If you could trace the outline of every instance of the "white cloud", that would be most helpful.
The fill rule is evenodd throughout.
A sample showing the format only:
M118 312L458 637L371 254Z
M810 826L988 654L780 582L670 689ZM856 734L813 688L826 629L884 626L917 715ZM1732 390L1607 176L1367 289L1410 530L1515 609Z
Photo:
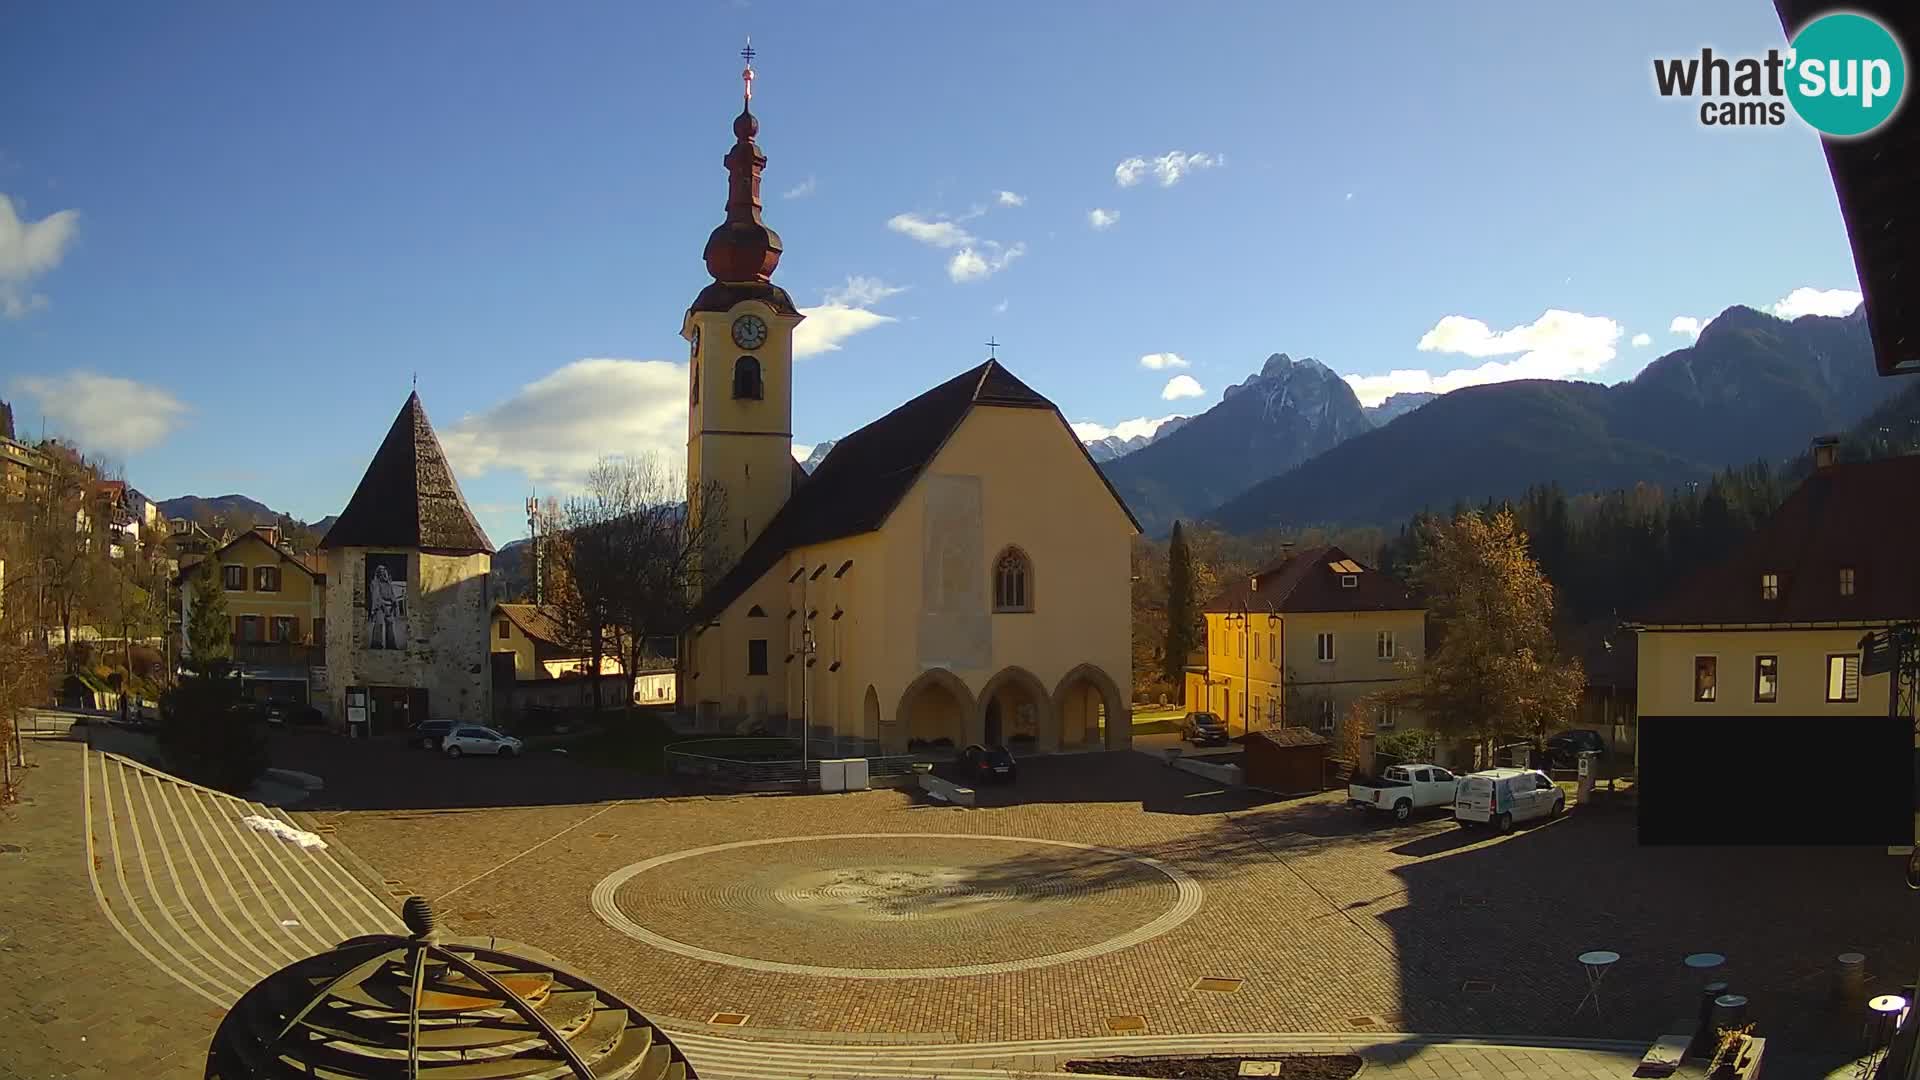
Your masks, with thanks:
M901 213L888 220L888 228L923 243L942 248L961 247L975 242L972 235L953 221L941 219L929 219L913 213Z
M980 248L966 247L956 253L949 262L948 273L952 281L959 283L981 280L1006 268L1013 261L1025 254L1024 243L1017 242L1009 246L1003 246L993 241L980 241Z
M1118 221L1119 212L1098 208L1089 211L1088 217L1089 225L1096 230L1103 230L1109 228Z
M180 426L189 408L167 390L123 378L78 371L49 376L22 376L12 381L13 392L36 401L38 410L55 432L70 439L84 452L129 455L154 447Z
M894 317L881 314L863 307L848 306L842 303L829 302L820 306L800 309L805 318L794 331L793 349L796 359L839 350L844 339L884 324L896 321Z
M1454 369L1437 374L1423 369L1394 370L1384 375L1345 375L1363 406L1377 405L1396 392L1447 393L1463 387L1523 379L1561 379L1596 373L1614 359L1623 328L1612 319L1553 309L1529 324L1495 332L1482 321L1458 315L1445 316L1416 344L1419 351L1448 353L1478 358L1519 354L1514 360L1488 362L1477 367Z
M1691 338L1697 338L1707 321L1696 317L1686 316L1675 316L1668 329L1672 333L1685 336Z
M860 307L869 306L894 295L907 291L907 286L892 286L877 278L860 275L849 275L844 287L826 290L824 304Z
M1141 356L1139 362L1141 367L1151 370L1186 368L1190 366L1189 362L1177 354L1168 352L1148 354Z
M1151 436L1165 423L1181 418L1177 413L1157 418L1138 418L1122 421L1111 426L1088 421L1075 422L1071 425L1077 436L1085 442L1113 436L1128 440L1138 436Z
M1176 400L1204 396L1205 392L1201 384L1190 375L1182 374L1171 378L1163 389L1161 396L1163 400Z
M1002 299L993 309L996 314L1004 314L1008 310L1010 301L1007 299Z
M1026 201L1025 197L1014 192L1002 190L997 193L998 204L1003 207L1016 207L1024 205Z
M1852 314L1862 301L1862 294L1857 291L1841 289L1822 290L1809 287L1802 287L1793 290L1789 295L1773 305L1770 310L1775 316L1790 320L1806 315L1841 316Z
M1225 165L1224 155L1172 151L1154 158L1132 157L1124 160L1115 167L1115 179L1120 187L1133 187L1149 174L1153 175L1162 187L1171 187L1190 172Z
M19 318L47 304L46 296L29 291L28 286L33 279L57 267L64 257L77 231L79 214L74 210L62 210L34 222L22 222L11 199L0 193L0 314L7 318Z
M597 461L611 455L640 456L656 452L670 461L684 460L688 411L688 366L667 361L593 358L574 361L519 389L512 396L481 413L468 415L440 432L442 444L451 462L462 475L476 476L495 471L516 471L535 483L555 485L564 490L577 484Z
M1635 333L1631 340L1631 345L1635 347L1644 347L1650 344L1652 340L1651 335L1645 332Z
M1347 192L1344 196L1344 201L1349 201L1353 200L1354 196L1354 192Z
M787 200L802 198L812 195L817 187L816 177L810 175L801 183L783 192L782 197Z

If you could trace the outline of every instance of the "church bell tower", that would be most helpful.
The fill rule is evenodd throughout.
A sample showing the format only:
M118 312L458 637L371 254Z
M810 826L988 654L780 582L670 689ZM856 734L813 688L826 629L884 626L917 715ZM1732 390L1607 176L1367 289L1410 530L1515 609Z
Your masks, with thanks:
M770 281L782 253L779 235L763 223L760 191L766 159L755 142L759 124L751 109L753 51L750 45L741 52L747 63L742 73L745 105L733 124L735 143L723 160L729 179L725 221L710 234L703 256L713 282L703 289L685 316L682 334L690 344L688 459L689 507L693 514L721 512L726 519L717 534L729 562L739 557L790 497L796 469L792 453L793 334L802 317L785 290Z

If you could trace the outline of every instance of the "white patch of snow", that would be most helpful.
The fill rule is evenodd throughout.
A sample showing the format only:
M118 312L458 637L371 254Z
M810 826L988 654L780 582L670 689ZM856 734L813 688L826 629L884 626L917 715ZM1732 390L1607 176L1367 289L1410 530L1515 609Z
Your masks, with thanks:
M243 824L258 831L265 832L305 849L323 849L327 847L326 842L316 834L295 828L286 822L256 815L250 815L242 819Z

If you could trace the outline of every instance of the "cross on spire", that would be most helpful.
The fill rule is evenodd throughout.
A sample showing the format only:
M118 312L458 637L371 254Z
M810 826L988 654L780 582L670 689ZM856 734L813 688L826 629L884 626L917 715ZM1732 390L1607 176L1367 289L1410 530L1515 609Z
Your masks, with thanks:
M742 74L744 93L745 99L750 102L752 94L752 83L755 76L752 67L752 62L757 54L751 45L750 34L746 39L746 43L740 53L745 63Z
M1000 344L990 336L989 342L984 343L990 348L990 359L997 359L997 348Z

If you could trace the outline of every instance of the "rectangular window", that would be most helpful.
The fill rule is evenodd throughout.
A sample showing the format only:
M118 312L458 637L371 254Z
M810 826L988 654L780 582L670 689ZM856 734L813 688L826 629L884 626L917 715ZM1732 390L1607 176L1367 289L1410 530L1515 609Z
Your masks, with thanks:
M1335 703L1330 699L1324 699L1319 704L1319 726L1322 731L1331 731L1334 727L1336 714Z
M224 589L228 591L245 591L247 587L247 568L242 565L222 565Z
M258 643L261 639L261 620L259 616L250 615L238 616L238 636L240 641L247 643Z
M1275 634L1270 632L1268 635L1268 651L1269 659L1277 663L1278 657L1277 642L1277 638Z
M1772 655L1756 656L1754 698L1757 703L1772 703L1777 701L1778 683L1778 657Z
M1855 570L1851 567L1841 567L1838 572L1839 596L1851 596L1855 594Z
M1393 659L1396 654L1395 632L1391 630L1385 630L1377 632L1376 650L1378 659L1387 660Z
M1696 656L1694 664L1694 701L1699 702L1711 702L1716 700L1717 668L1717 658L1710 656Z
M278 567L272 566L259 566L254 568L254 590L262 592L280 592L280 571Z
M294 617L275 616L270 623L270 641L277 643L288 643L294 640L296 632L297 621Z
M1763 599L1768 600L1778 599L1779 591L1779 577L1777 573L1768 572L1761 575L1761 594Z
M510 636L510 621L503 619L498 621L497 626L497 637L501 640L507 640Z
M1828 655L1827 661L1828 668L1826 701L1830 703L1850 703L1859 701L1859 672L1860 658L1858 653Z
M764 639L750 639L748 643L748 675L768 675L768 641Z
M1252 639L1252 659L1256 660L1260 660L1260 636L1254 635Z
M1384 730L1393 728L1396 723L1396 707L1390 704L1382 707L1377 722L1377 727Z
M1335 651L1334 634L1330 632L1323 632L1316 635L1316 657L1321 662L1333 662L1335 658Z
M1236 659L1244 657L1245 643L1244 635L1235 637L1234 642Z

